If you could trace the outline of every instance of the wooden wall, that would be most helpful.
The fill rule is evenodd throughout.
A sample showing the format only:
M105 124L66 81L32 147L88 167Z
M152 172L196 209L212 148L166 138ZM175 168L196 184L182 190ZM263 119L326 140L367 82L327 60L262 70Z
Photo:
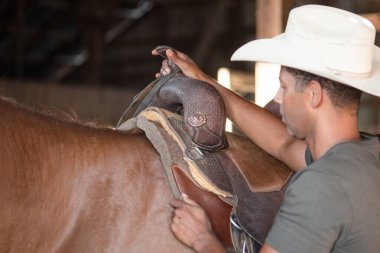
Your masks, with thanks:
M53 109L57 108L71 114L69 115L77 114L79 118L84 121L93 121L109 125L114 126L124 111L138 91L132 91L127 89L98 87L86 85L67 85L48 83L50 84L43 83L0 80L0 95L15 98L19 103L39 108L49 107Z

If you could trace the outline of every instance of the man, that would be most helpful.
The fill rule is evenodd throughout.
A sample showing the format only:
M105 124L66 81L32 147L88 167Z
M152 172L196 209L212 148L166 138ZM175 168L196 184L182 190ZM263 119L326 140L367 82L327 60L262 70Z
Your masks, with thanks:
M380 96L380 49L374 45L375 29L370 22L355 14L335 8L315 5L307 5L291 10L285 33L270 39L263 39L250 42L238 49L232 56L232 60L262 61L281 64L280 78L280 87L274 99L281 107L282 122L266 111L243 99L220 85L201 71L192 60L182 53L167 52L168 58L180 67L185 75L208 82L218 90L224 99L228 117L253 141L266 151L286 163L297 172L290 183L283 202L272 227L260 252L380 252L380 164L380 146L378 137L361 136L358 129L358 109L361 91ZM202 208L184 194L184 201L174 200L171 205L175 208L172 229L177 238L198 252L226 252L213 233L209 222ZM165 62L160 70L163 75L171 71Z

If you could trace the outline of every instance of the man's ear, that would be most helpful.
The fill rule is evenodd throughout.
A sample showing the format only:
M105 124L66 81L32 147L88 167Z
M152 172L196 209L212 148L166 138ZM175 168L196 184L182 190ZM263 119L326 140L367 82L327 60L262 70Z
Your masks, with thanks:
M310 99L310 103L312 107L317 107L322 103L323 99L323 90L320 83L318 81L314 80L312 80L308 88L309 88Z

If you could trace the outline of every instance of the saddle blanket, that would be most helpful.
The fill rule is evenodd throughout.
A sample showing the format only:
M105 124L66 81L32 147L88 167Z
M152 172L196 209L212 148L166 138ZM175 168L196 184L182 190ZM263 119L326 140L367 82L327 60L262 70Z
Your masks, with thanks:
M172 165L174 164L181 168L193 182L194 184L203 189L211 192L221 197L230 198L232 197L231 193L226 190L218 188L199 168L195 157L198 153L196 146L192 151L188 148L173 126L168 120L168 119L179 124L184 121L182 116L160 108L154 107L149 107L141 112L137 117L131 118L119 126L117 130L133 134L145 134L160 155L164 167L175 197L180 198L181 194L177 188L175 182L175 180L171 171Z

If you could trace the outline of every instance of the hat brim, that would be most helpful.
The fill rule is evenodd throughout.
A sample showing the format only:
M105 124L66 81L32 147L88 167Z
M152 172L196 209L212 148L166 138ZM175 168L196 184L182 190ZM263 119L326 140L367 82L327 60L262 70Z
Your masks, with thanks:
M267 62L302 70L308 72L345 84L376 96L380 96L380 48L374 45L373 54L373 59L372 72L364 77L353 77L344 75L334 72L323 65L323 63L319 61L317 56L313 55L313 50L303 48L288 42L283 34L282 34L271 39L259 39L247 43L235 51L231 58L232 61L244 61Z

